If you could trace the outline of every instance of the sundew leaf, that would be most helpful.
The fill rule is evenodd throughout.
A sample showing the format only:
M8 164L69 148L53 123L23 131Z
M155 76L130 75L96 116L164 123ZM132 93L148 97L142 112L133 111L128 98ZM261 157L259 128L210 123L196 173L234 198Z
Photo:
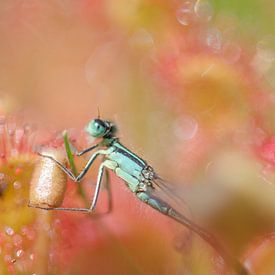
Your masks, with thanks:
M9 226L16 230L20 229L21 226L30 223L34 218L34 213L27 206L28 202L29 190L29 182L30 182L34 166L34 157L29 156L9 158L5 163L0 164L0 171L3 175L3 179L5 186L1 193L0 216L1 226Z

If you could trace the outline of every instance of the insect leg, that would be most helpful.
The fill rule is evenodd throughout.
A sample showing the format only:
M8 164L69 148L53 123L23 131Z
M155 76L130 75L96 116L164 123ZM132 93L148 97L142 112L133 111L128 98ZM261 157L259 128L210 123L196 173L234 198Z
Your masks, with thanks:
M78 151L74 145L69 141L68 132L65 130L63 133L64 143L67 154L68 159L70 160L72 158L72 154L71 152L73 151L75 155L80 156L94 149L100 145L98 144L94 145L88 148L83 150L83 151L78 152Z
M75 180L75 175L65 166L57 160L51 156L42 154L43 153L38 152L37 154L42 157L50 159L56 163L62 171L68 175L72 180Z
M93 163L97 156L102 155L107 155L111 153L114 149L111 147L105 150L99 150L93 154L89 160L84 168L75 179L76 182L79 182L85 175Z
M90 212L90 209L88 208L73 208L57 207L45 207L29 204L28 203L28 207L36 208L46 210L55 210L66 211L83 212Z
M58 161L51 156L38 153L40 156L48 158L55 162L60 168L63 172L67 174L73 181L78 182L83 178L91 166L98 155L105 155L110 153L113 148L109 148L105 150L99 150L92 155L82 171L77 176L72 173L68 168L63 165Z
M91 205L89 209L91 210L89 211L93 211L95 209L97 202L100 189L101 183L102 183L102 179L104 171L104 163L102 163L99 168L99 170L97 180L96 186L94 194Z
M99 144L95 144L97 145L94 145L90 147L79 152L77 150L76 154L77 156L81 156L87 153L88 152L89 152L99 146Z
M110 170L106 169L105 170L106 185L108 200L108 209L105 214L110 213L112 210L113 205L112 200L112 194L111 189L110 178L109 171Z
M90 212L91 210L92 212L96 205L99 193L103 175L104 172L107 173L106 176L107 182L108 200L109 207L108 211L109 213L112 206L111 189L110 191L109 177L108 170L106 170L106 168L114 170L117 166L117 163L113 161L107 160L106 160L100 165L99 170L95 191L90 208Z

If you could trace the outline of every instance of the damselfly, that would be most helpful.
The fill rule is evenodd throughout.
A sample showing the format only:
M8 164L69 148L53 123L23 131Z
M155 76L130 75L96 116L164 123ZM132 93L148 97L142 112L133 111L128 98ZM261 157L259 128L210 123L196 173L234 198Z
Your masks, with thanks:
M216 238L184 215L183 211L176 209L166 200L164 195L168 196L173 199L178 200L178 196L172 192L167 182L162 179L147 162L121 144L116 136L116 125L109 121L98 118L89 122L85 129L88 134L95 138L101 139L98 143L76 154L77 156L81 156L93 150L97 149L91 156L88 161L83 170L77 175L57 160L50 156L39 154L43 157L50 158L75 182L80 182L93 164L96 158L103 156L102 161L99 167L95 191L89 208L66 208L62 207L54 208L41 208L48 210L64 210L71 211L92 212L95 208L97 203L104 172L111 170L119 177L124 180L129 188L138 199L154 208L161 213L170 217L188 228L197 234L216 250L222 256L226 263L233 267L238 274L249 274L239 261L228 253L216 239Z

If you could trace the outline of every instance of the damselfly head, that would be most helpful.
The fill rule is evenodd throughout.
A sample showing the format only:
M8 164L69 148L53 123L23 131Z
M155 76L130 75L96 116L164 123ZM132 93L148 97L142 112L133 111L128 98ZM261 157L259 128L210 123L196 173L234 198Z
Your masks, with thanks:
M114 124L109 121L103 120L99 118L95 119L94 119L88 123L87 127L85 129L87 133L96 138L105 137L103 138L111 137L115 134L116 130L116 128Z

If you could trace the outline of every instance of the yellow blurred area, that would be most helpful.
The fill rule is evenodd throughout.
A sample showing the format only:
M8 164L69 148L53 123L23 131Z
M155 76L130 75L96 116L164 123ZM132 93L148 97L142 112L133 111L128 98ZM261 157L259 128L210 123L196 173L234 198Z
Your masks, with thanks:
M215 129L222 132L225 131L231 131L237 127L242 127L249 114L249 100L248 96L249 92L247 86L245 88L244 77L238 69L230 64L228 64L222 60L213 58L206 55L200 55L186 61L180 68L180 77L185 91L182 95L182 102L187 112L189 112L197 118L198 118L202 125L206 124L206 128Z

